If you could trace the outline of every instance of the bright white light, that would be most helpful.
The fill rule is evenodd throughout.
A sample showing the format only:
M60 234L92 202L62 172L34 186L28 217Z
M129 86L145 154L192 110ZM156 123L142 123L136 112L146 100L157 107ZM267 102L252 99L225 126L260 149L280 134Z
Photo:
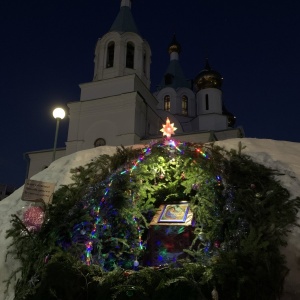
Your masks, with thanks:
M65 117L65 113L64 109L60 108L57 108L53 110L53 117L56 119L63 119Z

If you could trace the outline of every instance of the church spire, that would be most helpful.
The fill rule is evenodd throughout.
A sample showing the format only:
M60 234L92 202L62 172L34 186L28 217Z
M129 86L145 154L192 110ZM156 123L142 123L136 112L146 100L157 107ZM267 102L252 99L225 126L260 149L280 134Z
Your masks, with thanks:
M171 43L169 45L168 51L170 55L170 60L179 60L179 55L181 51L181 46L176 39L176 35L174 33Z
M122 33L127 32L133 32L139 34L139 32L136 25L133 17L131 11L131 0L121 0L121 5L120 10L113 24L110 29L110 32L114 31Z
M177 40L175 35L174 34L171 43L169 44L168 51L170 55L170 61L168 67L160 84L159 89L162 89L166 87L172 87L175 89L182 87L185 87L190 88L191 84L190 82L185 76L179 61L179 55L181 51L181 46Z

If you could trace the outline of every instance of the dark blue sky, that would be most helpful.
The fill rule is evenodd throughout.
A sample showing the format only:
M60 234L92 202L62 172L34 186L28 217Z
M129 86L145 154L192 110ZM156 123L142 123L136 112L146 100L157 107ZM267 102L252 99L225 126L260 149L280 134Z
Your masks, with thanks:
M160 81L169 61L167 48L174 32L182 47L180 59L186 77L193 78L203 69L205 57L209 58L211 66L223 75L223 99L228 109L237 116L237 125L243 126L246 136L300 142L299 125L300 99L299 93L300 47L300 1L294 0L277 1L265 0L240 1L232 0L188 0L184 1L172 0L155 1L135 0L132 9L135 20L142 35L149 43L152 50L151 78L153 92ZM52 109L56 104L65 105L69 102L78 100L80 95L79 83L91 81L93 76L93 63L94 49L97 39L108 31L119 10L120 0L80 0L76 1L48 0L1 0L0 6L0 97L2 122L0 128L0 182L20 186L24 182L26 166L23 156L25 152L52 148L55 130L55 121L52 116ZM63 147L67 137L68 120L64 119L61 124L58 147Z

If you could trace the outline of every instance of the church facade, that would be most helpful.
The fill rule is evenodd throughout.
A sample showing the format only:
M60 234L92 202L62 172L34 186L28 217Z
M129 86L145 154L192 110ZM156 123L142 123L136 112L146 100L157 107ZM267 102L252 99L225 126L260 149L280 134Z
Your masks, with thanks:
M57 150L57 158L82 150L105 145L113 146L141 144L146 144L153 140L163 138L160 130L168 117L176 128L176 139L184 141L205 142L235 138L244 136L243 129L234 127L235 117L227 111L223 104L222 97L222 77L217 71L212 70L207 60L203 70L192 80L185 78L179 59L181 47L174 36L169 48L170 62L155 94L150 92L151 47L139 32L131 12L131 0L121 0L120 10L110 29L102 38L97 41L95 52L93 81L86 83L80 84L81 92L80 101L68 103L69 113L69 127L66 148ZM25 153L29 163L28 172L29 178L43 169L51 163L52 150L44 150Z

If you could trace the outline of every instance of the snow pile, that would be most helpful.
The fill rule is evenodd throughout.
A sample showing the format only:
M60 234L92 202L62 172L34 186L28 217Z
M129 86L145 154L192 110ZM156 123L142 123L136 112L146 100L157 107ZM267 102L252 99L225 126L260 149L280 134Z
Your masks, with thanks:
M238 149L240 141L245 148L242 152L251 156L253 160L270 168L277 170L284 175L278 177L284 187L288 189L293 198L300 194L300 143L296 143L270 140L248 139L233 139L217 142L216 145L223 146L227 149ZM5 239L6 232L10 227L11 214L18 214L21 218L23 211L23 207L29 204L21 200L23 186L1 202L0 203L0 300L13 300L14 294L12 287L5 294L6 285L3 281L7 279L13 270L18 267L17 262L10 257L6 259L7 247L12 241ZM70 169L85 165L94 158L102 154L107 154L111 155L115 153L115 147L104 146L78 152L68 156L61 158L54 162L46 169L31 178L32 179L47 182L52 182L56 184L56 191L62 185L66 185L71 183L70 174ZM300 228L294 228L288 238L289 246L281 251L286 255L290 272L286 280L285 289L283 300L300 300Z
M6 285L3 281L7 280L10 275L18 266L18 262L14 261L12 257L8 256L6 261L7 248L12 241L5 239L6 232L10 227L11 214L17 214L21 219L25 207L29 205L29 202L21 200L23 189L23 185L11 195L0 202L0 300L14 300L14 294L12 285L6 294ZM103 154L107 154L111 155L115 153L115 147L102 146L104 147L99 147L88 150L81 151L59 159L54 162L46 169L30 178L30 179L47 182L51 182L56 184L55 190L59 189L61 185L69 185L72 181L70 177L70 169L85 165L90 162L93 158Z

